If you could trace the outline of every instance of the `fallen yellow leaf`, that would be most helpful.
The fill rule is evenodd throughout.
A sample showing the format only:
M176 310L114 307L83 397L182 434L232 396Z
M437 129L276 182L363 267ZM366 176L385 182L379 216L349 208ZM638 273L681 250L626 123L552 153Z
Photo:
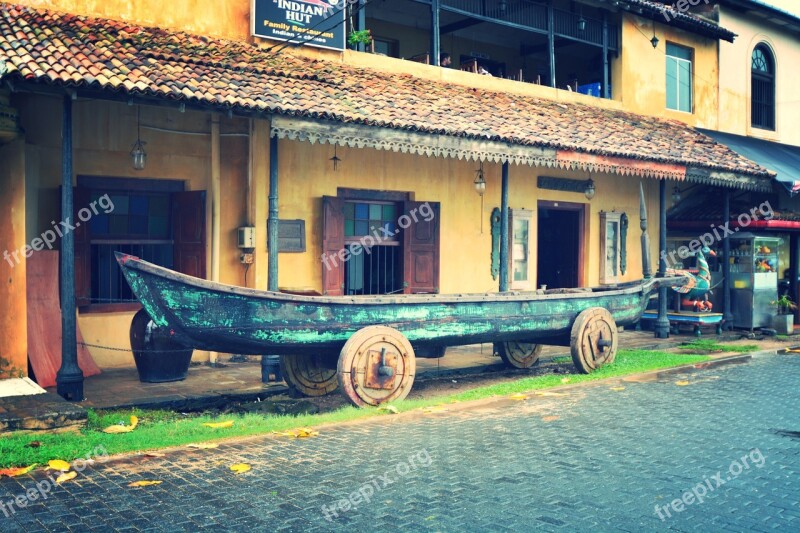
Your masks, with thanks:
M102 430L105 433L112 434L116 434L127 433L133 431L137 427L138 423L138 417L134 416L130 416L130 425L128 426L123 425L119 424L110 426Z
M229 428L233 426L234 425L234 421L230 420L229 421L213 423L204 423L203 425L207 427L214 428Z
M376 410L386 412L392 414L398 414L399 412L397 408L395 406L391 405L384 405L386 406L381 406Z
M616 391L621 391L625 390L625 387L621 386L619 387L613 387L609 390Z
M238 475L246 472L251 470L251 466L247 464L241 463L239 464L235 464L230 467L230 470L234 472Z
M534 395L541 396L561 396L565 395L561 393L542 391L538 391L534 392Z
M681 380L683 381L677 381L675 384L678 386L687 386L691 383L690 382L686 380Z
M162 483L162 481L150 480L141 480L143 481L138 481L128 484L128 487L143 487L147 486L158 485Z
M209 449L218 448L219 445L215 443L192 443L185 446L192 448L199 449Z
M5 476L11 477L15 477L26 474L31 471L35 468L36 464L33 464L27 467L22 467L2 469L0 471L0 477Z
M71 469L71 465L67 462L62 460L55 459L48 462L48 469L58 470L63 472L67 472Z
M60 484L73 479L77 476L77 472L73 471L69 472L68 472L61 475L56 479L56 484Z
M302 438L313 437L318 436L319 433L309 428L301 428L284 432L276 433L281 436L286 436L292 438Z
M570 380L570 378L566 377L561 379L561 383L568 383Z
M423 413L429 413L446 412L447 410L445 407L441 406L430 406L422 409Z
M528 399L528 396L520 393L517 393L510 396L509 395L509 399L516 401L524 401Z

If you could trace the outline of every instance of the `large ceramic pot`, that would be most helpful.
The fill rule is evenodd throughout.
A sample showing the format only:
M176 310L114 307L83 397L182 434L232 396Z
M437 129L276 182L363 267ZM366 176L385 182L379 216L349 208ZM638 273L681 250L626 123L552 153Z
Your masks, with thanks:
M193 350L175 342L166 330L155 325L145 310L141 309L134 315L130 330L130 340L136 366L140 381L154 383L176 381L186 379L192 356Z

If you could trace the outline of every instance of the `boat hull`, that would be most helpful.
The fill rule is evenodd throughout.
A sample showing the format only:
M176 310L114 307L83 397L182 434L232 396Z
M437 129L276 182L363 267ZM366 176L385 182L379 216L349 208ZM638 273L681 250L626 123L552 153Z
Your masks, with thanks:
M418 349L515 340L544 344L569 345L570 328L580 312L591 307L602 307L610 311L617 325L630 325L639 320L653 291L661 284L682 285L681 278L652 279L609 289L605 288L551 291L453 295L417 295L358 297L310 297L255 290L218 284L184 275L119 253L117 259L132 290L158 326L168 328L178 342L194 348L229 353L289 355L294 354L326 354L337 355L349 338L360 329L373 325L385 325L398 330Z

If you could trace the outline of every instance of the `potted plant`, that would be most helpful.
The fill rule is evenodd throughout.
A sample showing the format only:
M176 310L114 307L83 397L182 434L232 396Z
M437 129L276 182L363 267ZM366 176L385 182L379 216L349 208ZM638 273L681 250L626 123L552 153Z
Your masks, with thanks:
M794 312L797 308L797 305L786 295L782 295L777 301L773 302L777 307L777 314L774 318L773 325L778 334L787 335L793 333L794 321Z
M348 36L347 40L353 49L357 48L359 44L365 44L365 49L369 49L372 43L373 39L371 35L371 31L368 29L363 30L356 30L351 32Z

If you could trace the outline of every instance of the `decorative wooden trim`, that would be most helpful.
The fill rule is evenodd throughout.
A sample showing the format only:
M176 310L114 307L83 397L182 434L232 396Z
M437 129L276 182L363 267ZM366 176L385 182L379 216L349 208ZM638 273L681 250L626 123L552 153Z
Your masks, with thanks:
M564 178L559 178L543 176L538 176L537 181L537 186L539 189L572 192L584 194L588 183L589 179L584 180Z
M400 202L413 200L413 193L400 191L361 189L337 187L337 197L352 200L369 200L395 202Z

